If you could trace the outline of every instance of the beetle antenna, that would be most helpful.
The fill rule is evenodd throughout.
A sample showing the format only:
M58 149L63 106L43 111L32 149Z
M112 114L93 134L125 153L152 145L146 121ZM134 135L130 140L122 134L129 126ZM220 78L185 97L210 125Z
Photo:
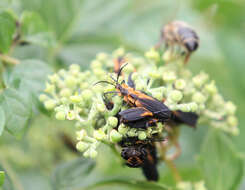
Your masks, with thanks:
M120 76L122 71L124 67L128 65L128 63L127 63L123 65L118 72L116 83L117 82L118 85L119 76Z
M106 83L114 86L115 88L115 85L114 84L107 81L102 81L104 80L96 82L93 86L94 86L100 83Z

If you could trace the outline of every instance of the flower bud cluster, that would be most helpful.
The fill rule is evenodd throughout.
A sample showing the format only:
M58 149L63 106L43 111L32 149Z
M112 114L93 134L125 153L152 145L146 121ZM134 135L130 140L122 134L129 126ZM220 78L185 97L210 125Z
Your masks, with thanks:
M119 77L119 82L125 80L127 83L128 75L133 72L132 77L136 89L144 92L163 102L173 111L178 110L185 112L196 112L199 116L199 120L207 123L215 127L233 134L238 134L237 121L235 114L236 108L234 104L230 102L225 102L218 91L214 81L210 80L208 75L202 72L193 77L191 71L187 69L183 62L179 59L167 64L162 54L153 48L143 56L139 56L129 53L125 53L124 48L119 48L111 54L99 53L90 65L90 69L85 71L80 71L80 67L74 64L70 66L68 70L61 70L49 77L44 94L40 95L40 101L42 101L47 109L55 111L55 117L59 120L74 120L77 131L77 149L85 154L83 156L95 157L97 154L97 148L100 142L111 143L116 143L127 137L137 137L141 140L150 138L157 133L161 137L164 131L164 124L158 122L156 127L147 127L147 129L135 129L125 125L118 120L117 113L121 110L130 108L123 104L123 98L116 93L108 93L103 99L103 93L116 91L115 86L108 84L102 83L94 85L97 81L107 81L110 83L115 83L112 78L116 78L114 71L114 65L118 58L121 57L129 64L123 69L123 75Z
M195 183L187 181L181 181L183 182L179 182L177 185L177 189L180 190L207 190L207 187L206 189L204 181L194 182Z

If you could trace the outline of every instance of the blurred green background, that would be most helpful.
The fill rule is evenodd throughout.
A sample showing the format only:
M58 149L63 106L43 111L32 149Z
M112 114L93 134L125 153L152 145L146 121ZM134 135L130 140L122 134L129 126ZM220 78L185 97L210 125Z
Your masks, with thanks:
M39 14L43 20L46 30L52 34L52 43L47 39L50 44L45 46L35 45L20 46L14 49L13 56L20 59L34 58L46 61L54 71L74 63L80 64L83 69L88 68L89 63L98 52L110 52L119 47L123 47L127 50L142 53L158 42L162 25L172 20L182 20L187 22L195 28L200 37L200 48L192 56L188 66L197 73L203 70L209 74L211 78L215 79L217 86L226 99L234 102L237 106L237 113L239 120L240 135L234 138L235 143L240 151L245 152L245 116L245 77L244 72L245 64L245 0L156 0L37 0L0 0L0 9L9 8L19 15L25 10L33 11ZM62 179L62 174L56 175L57 169L67 167L67 162L77 158L77 155L65 148L59 136L62 131L74 136L73 124L69 122L58 122L47 114L39 113L31 120L29 129L23 139L17 140L6 133L0 138L0 163L9 172L8 189L25 190L52 189L53 185L59 190L67 181ZM63 189L80 189L94 179L98 180L104 177L119 176L133 176L139 179L144 179L139 170L122 167L116 159L107 148L102 147L95 171L84 181L77 170L74 175L80 177L72 181L67 180L69 185ZM188 179L197 180L201 179L199 171L193 161L199 151L201 142L206 130L206 126L200 126L197 131L187 128L182 128L183 132L181 139L183 153L177 164ZM161 181L168 184L172 184L172 178L163 164L160 164ZM245 189L245 180L241 189Z

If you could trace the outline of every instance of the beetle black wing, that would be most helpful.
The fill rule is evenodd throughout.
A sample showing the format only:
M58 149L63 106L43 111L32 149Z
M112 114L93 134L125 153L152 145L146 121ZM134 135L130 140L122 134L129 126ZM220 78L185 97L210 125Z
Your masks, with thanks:
M164 121L169 119L171 116L171 112L169 108L163 103L156 99L152 98L153 99L143 98L138 98L138 99L141 103L142 107L146 108L148 110L154 114L154 118L155 117L159 119Z
M195 128L198 120L198 116L197 114L193 112L188 112L177 111L173 112L173 121L180 124L185 124L194 128Z
M146 118L146 117L151 115L153 114L144 108L142 107L135 107L137 108L133 108L121 111L120 113L119 111L119 115L123 121L128 122L132 122L140 120Z
M147 180L152 181L158 181L159 176L157 168L157 158L156 147L154 145L148 144L147 150L147 154L146 158L142 167L142 171L144 175L147 179Z

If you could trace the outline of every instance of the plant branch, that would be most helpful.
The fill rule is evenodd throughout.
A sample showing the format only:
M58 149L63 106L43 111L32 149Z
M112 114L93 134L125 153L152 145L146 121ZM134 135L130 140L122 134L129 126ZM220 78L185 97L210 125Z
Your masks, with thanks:
M7 55L0 54L0 60L6 63L14 65L20 64L20 61L19 60L14 58Z

